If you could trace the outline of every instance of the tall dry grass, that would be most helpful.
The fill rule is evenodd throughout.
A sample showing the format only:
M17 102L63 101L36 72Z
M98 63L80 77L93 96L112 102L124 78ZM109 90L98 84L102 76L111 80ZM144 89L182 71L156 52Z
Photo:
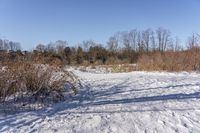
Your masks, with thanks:
M147 54L141 55L138 61L138 66L139 70L152 71L163 71L161 70L168 71L199 71L200 69L200 49L198 48L194 48L186 51L181 51L175 52L171 51L163 52L158 52Z

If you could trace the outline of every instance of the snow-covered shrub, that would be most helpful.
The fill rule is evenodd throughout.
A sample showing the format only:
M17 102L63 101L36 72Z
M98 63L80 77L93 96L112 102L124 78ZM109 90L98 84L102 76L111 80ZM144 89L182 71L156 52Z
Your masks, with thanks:
M54 102L58 102L64 100L65 96L64 95L65 92L72 94L77 92L77 91L72 82L73 80L66 71L63 70L59 68L52 67L47 65L43 65L39 64L40 65L33 64L30 62L14 62L12 63L8 63L7 66L7 70L5 71L0 71L1 76L0 77L0 94L1 102L4 101L4 102L9 100L6 99L11 99L14 101L20 100L25 98L27 103L27 99L33 102L42 102L40 103L46 102L50 103L49 102L53 103ZM67 87L66 85L71 83L71 87Z

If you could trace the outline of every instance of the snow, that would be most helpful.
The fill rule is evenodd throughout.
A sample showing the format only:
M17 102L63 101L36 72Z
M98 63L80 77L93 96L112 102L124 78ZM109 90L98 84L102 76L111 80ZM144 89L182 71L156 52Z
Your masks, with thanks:
M195 72L191 73L183 72L178 73L158 72L140 72L99 74L99 73L82 72L78 70L70 70L78 77L82 84L82 86L77 95L73 97L70 101L66 101L41 110L28 112L23 112L16 114L0 114L0 132L56 132L71 133L75 132L86 133L114 132L123 133L142 133L140 132L149 133L167 133L165 132L174 133L172 132L187 133L189 132L196 133L200 132L200 74Z

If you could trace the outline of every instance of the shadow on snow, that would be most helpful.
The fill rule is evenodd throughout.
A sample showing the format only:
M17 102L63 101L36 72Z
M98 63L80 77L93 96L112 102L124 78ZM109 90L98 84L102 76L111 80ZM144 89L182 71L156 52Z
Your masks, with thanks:
M128 92L123 90L123 86L124 87L128 87L128 85L126 86L126 82L122 82L122 83L116 85L105 90L95 89L99 92L94 91L90 91L90 85L85 85L84 91L80 91L80 93L72 99L72 101L55 104L47 109L43 109L36 111L32 111L31 114L37 116L37 118L27 121L22 120L17 122L16 119L17 114L9 115L5 115L2 117L0 117L0 132L6 131L6 127L5 129L1 129L3 126L8 125L8 127L15 127L20 128L20 127L25 125L29 125L35 121L42 121L47 117L51 117L55 114L61 114L59 115L69 114L69 115L73 113L78 114L89 114L93 113L97 114L104 113L126 113L137 112L158 111L165 111L168 109L147 109L141 110L143 109L128 110L124 109L120 110L114 110L91 111L87 110L83 111L80 111L79 108L85 108L89 107L105 105L124 104L145 103L146 102L165 101L174 100L179 101L187 99L199 99L200 97L200 92L196 92L188 94L179 93L175 94L160 95L154 96L141 97L133 98L126 98L122 99L106 100L102 97L108 97L122 93L126 92ZM162 87L153 88L141 89L137 89L127 90L130 91L143 91L147 90L164 89L171 89L171 88L187 86L187 87L192 86L199 86L199 84L185 84L181 85ZM167 110L175 111L179 111L194 110L193 108L179 109L170 109L170 108ZM70 109L77 109L77 111L70 111ZM96 99L98 98L102 99L99 101ZM38 117L42 119L40 120L38 118ZM98 86L101 87L105 87L103 86Z

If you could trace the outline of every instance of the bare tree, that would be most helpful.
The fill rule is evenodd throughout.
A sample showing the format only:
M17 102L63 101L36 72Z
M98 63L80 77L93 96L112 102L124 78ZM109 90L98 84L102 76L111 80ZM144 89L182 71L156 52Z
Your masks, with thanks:
M21 47L20 43L7 40L8 39L2 40L4 39L0 39L0 50L9 50L16 51L21 49Z
M147 51L148 52L150 47L150 43L151 39L152 31L151 29L148 29L142 32L142 38L144 45L145 51Z
M119 41L117 37L118 36L113 35L115 36L110 37L107 43L108 50L112 52L116 52L118 47Z
M51 43L47 44L46 49L46 51L51 52L56 52L55 46L54 43L50 42Z
M143 51L143 42L141 36L141 32L138 32L137 39L138 52L139 51Z
M130 44L132 49L136 51L137 51L137 36L138 34L136 29L132 30L129 32L129 34Z
M3 40L3 46L4 50L9 50L10 46L9 48L9 40Z
M61 53L62 54L63 53L66 46L67 46L67 42L65 41L59 40L55 42L55 46L56 50L57 53Z
M46 48L46 46L42 44L39 44L36 46L36 50L40 52L44 52Z
M180 40L176 35L175 40L174 52L175 51L180 51L181 49Z
M86 51L89 51L89 49L91 46L95 46L97 44L92 40L85 40L87 41L83 41L82 44L84 49L82 50Z
M18 42L14 42L14 45L13 49L14 51L21 50L21 44Z
M13 51L15 50L15 48L14 44L15 46L14 42L10 41L9 40L8 46L9 44L9 49Z
M153 30L151 33L151 39L150 37L151 41L151 48L154 52L155 51L157 46L156 46L155 33Z
M169 42L170 36L170 31L162 28L158 28L156 32L157 34L158 47L159 51L163 51L161 52L165 51Z
M198 46L198 42L200 37L197 35L193 34L192 36L188 38L188 48L190 49Z
M129 34L128 32L122 32L121 35L123 44L126 50L131 50L131 46Z

